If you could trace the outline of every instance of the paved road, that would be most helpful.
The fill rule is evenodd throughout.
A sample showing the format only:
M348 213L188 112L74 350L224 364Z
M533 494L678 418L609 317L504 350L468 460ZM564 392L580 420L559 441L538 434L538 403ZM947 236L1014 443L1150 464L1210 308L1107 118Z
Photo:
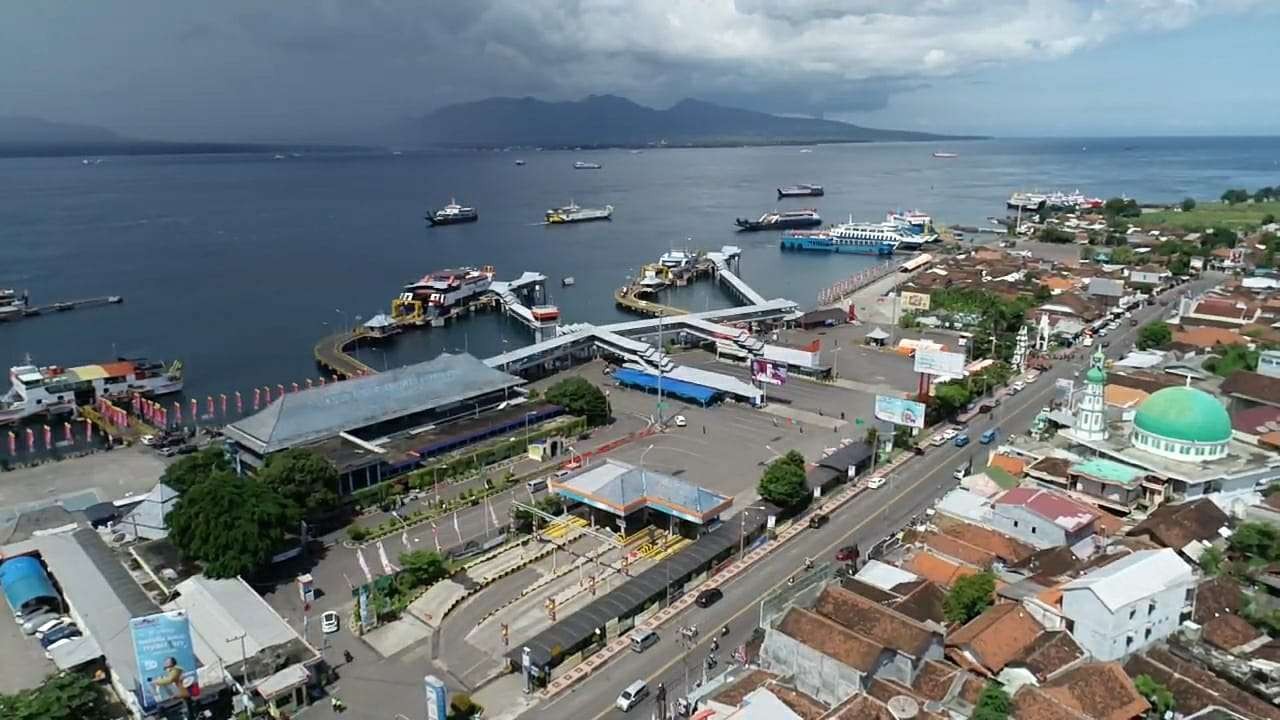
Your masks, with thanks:
M729 624L731 635L721 640L721 669L730 649L746 641L758 621L759 599L782 584L808 556L830 560L838 547L855 543L864 548L902 527L907 520L924 510L957 483L951 476L956 466L988 449L975 444L961 449L947 444L907 463L886 487L864 493L836 514L824 529L806 532L762 561L757 567L724 585L725 599L708 609L692 608L662 628L660 644L641 654L626 653L566 693L527 712L526 717L558 717L598 720L629 717L612 706L617 694L635 679L645 679L651 689L664 682L671 701L682 695L687 667L690 679L701 678L701 664L708 652L713 630ZM999 425L1008 433L1022 432L1052 397L1054 380L1074 375L1085 364L1060 362L1025 391L1004 401L994 417L981 416L969 425L968 432L973 439L985 430ZM691 623L702 629L704 641L686 654L680 651L675 628ZM1109 355L1118 356L1134 342L1137 328L1125 325L1110 336ZM1168 308L1154 305L1134 313L1140 324L1156 318ZM648 717L653 711L652 700L633 710L634 717ZM1204 279L1186 288L1194 291L1212 283Z

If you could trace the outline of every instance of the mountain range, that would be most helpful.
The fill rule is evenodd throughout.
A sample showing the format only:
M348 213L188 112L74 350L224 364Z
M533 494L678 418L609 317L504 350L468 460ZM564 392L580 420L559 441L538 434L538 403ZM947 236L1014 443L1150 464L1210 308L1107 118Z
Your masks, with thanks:
M970 136L950 136L899 130L872 129L834 120L782 116L723 106L688 98L664 110L647 107L614 95L593 95L579 101L549 102L530 97L516 98L501 97L445 106L406 125L406 141L417 145L477 148L510 147L515 146L552 147L720 146L977 139Z

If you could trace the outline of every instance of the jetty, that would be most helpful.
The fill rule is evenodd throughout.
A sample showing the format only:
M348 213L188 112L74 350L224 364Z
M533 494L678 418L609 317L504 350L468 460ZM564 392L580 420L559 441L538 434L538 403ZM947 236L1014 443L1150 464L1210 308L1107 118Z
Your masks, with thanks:
M362 339L373 337L364 327L335 333L322 338L313 349L316 363L338 378L350 378L374 373L374 369L355 358L348 350Z
M43 305L11 305L7 307L21 308L19 311L0 316L0 320L7 319L19 319L23 317L31 317L107 305L119 304L123 302L123 296L111 295L56 302Z

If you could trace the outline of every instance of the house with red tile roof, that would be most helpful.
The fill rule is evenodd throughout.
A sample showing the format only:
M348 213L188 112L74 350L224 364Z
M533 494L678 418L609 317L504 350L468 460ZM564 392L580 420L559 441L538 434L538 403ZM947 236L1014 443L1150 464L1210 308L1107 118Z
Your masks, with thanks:
M1019 487L1008 491L995 499L991 522L998 530L1037 547L1042 548L1064 545L1071 546L1095 534L1099 511L1064 494L1049 489L1032 487Z
M1144 717L1151 706L1136 689L1124 669L1117 663L1089 663L1070 670L1044 686L1037 688L1031 685L1024 686L1014 696L1012 717L1021 720L1139 720Z
M1024 654L1046 630L1020 603L1002 603L988 609L980 615L948 635L946 642L947 656L960 666L989 677L995 677L1010 663Z

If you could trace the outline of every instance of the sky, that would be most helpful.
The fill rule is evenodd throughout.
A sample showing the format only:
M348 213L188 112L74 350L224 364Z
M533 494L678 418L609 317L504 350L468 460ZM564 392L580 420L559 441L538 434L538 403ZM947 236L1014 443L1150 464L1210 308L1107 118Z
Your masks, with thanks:
M135 0L112 2L0 0L0 113L103 126L136 138L181 140L375 141L397 124L443 105L498 95L574 100L593 93L614 93L659 108L689 97L781 114L821 116L876 127L1007 136L1280 134L1280 0L347 0Z

